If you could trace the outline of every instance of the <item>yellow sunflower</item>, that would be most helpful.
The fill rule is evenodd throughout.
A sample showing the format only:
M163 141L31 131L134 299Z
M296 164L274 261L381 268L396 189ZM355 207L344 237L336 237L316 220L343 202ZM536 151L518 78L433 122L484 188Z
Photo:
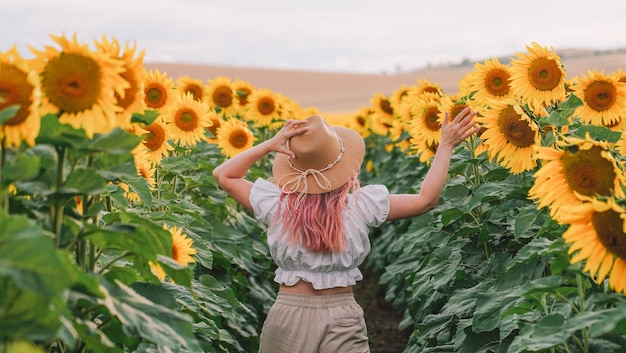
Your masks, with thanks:
M178 228L174 226L168 228L165 224L164 229L168 230L172 236L172 247L170 257L180 265L185 267L196 261L192 256L196 254L196 250L193 246L193 239L188 238L186 234L182 233L183 228ZM150 262L150 266L153 274L161 281L165 281L166 274L160 265Z
M605 202L593 198L577 206L568 207L566 215L562 218L563 222L570 225L562 236L570 246L569 253L573 255L570 261L574 264L584 260L586 261L583 271L588 272L597 283L602 283L609 274L609 286L617 292L626 294L626 222L626 210L617 204L614 199L608 198Z
M96 133L107 133L116 127L116 115L121 109L117 104L115 93L123 97L126 89L131 86L121 75L124 71L124 62L105 53L90 50L87 45L79 45L75 34L72 41L65 37L52 35L51 38L60 46L60 50L47 45L45 51L38 51L31 48L36 57L31 63L36 71L40 73L41 78L42 100L43 109L57 114L60 122L68 124L76 128L83 128L87 136L91 137Z
M535 180L528 194L529 198L537 203L537 208L548 207L552 218L559 222L562 213L561 208L582 203L580 195L588 197L602 196L609 197L624 198L624 193L622 188L626 183L626 179L614 156L610 153L608 143L601 141L595 141L588 136L584 139L567 137L557 143L558 148L546 147L540 147L536 157L542 160L543 164L534 174Z
M147 155L147 151L144 149L135 149L133 152L134 162L137 174L145 179L150 187L154 188L156 184L155 176L156 172L155 164L151 163L150 159Z
M254 86L250 83L246 81L239 79L235 79L233 83L232 82L232 87L235 93L235 96L238 101L238 107L241 109L246 109L248 104L250 95L254 92Z
M28 63L20 55L15 46L5 53L0 53L0 110L12 105L16 104L20 106L15 116L7 121L0 125L0 141L4 140L4 146L19 146L23 141L32 146L40 130L40 123L39 106L41 98L41 93L38 75L36 71L30 69Z
M274 119L278 118L278 114L279 104L277 95L271 89L256 89L249 97L248 109L245 116L246 116L247 120L252 121L257 126L270 126Z
M494 99L501 100L511 96L510 82L511 72L509 66L501 63L497 58L489 60L485 60L484 63L475 63L473 70L468 78L469 84L469 92L475 92L473 98L477 104L482 105L487 103L488 99Z
M475 120L485 129L480 136L483 140L483 144L487 147L489 159L495 160L514 174L518 174L532 169L537 166L536 150L541 144L541 137L537 123L527 115L516 101L510 98L503 100L493 100L489 102L490 108L483 110Z
M372 123L371 128L373 132L377 134L382 136L386 136L389 132L389 128L392 126L392 122L394 118L394 113L393 108L388 97L382 93L379 92L372 97L370 101L372 109Z
M409 146L411 154L419 155L419 161L426 164L430 164L433 157L434 157L438 147L438 143L428 143L423 137L423 136L418 134L410 137L410 141L411 145Z
M406 85L403 84L398 88L392 91L391 96L390 94L389 101L391 106L391 110L395 112L399 112L403 107L404 105L409 103L409 94L410 88ZM402 118L402 114L397 114L398 118Z
M174 150L174 147L168 142L172 137L169 125L164 122L160 119L157 119L147 126L142 127L143 137L142 143L138 145L137 149L144 149L147 159L153 164L159 164L164 156L168 156L170 151Z
M188 93L192 94L194 100L199 101L204 100L205 94L205 88L204 84L202 80L193 78L188 76L182 76L177 79L175 85L175 89L181 96Z
M626 84L618 81L613 75L606 75L602 72L595 70L588 70L588 75L583 74L577 77L572 80L572 87L575 95L583 101L583 105L577 108L574 114L580 117L583 122L596 125L613 125L619 122L626 111Z
M408 131L411 136L415 136L420 135L420 139L431 145L440 143L440 132L442 120L439 114L441 113L439 105L440 99L435 97L424 97L424 99L414 101L410 108L411 119L409 122L409 127Z
M144 96L145 104L148 109L155 110L161 112L166 111L172 102L175 95L174 90L174 82L172 78L167 76L167 73L162 73L158 70L151 70L146 77L144 88Z
M220 149L223 155L229 158L234 156L252 147L254 142L255 138L245 122L234 118L230 118L223 122L219 129L217 131L217 145Z
M356 131L364 138L368 137L371 133L370 128L372 111L370 107L365 106L358 109L358 111L349 117L347 123L347 127L351 128Z
M185 146L192 146L204 139L205 129L211 125L211 121L209 118L210 109L207 103L195 100L193 94L187 93L183 95L176 95L166 114L164 114L164 122L169 125L173 140L180 145Z
M533 42L532 47L526 46L529 54L517 53L517 58L511 59L511 77L510 88L514 96L522 98L524 102L535 101L540 105L548 106L563 99L566 95L565 86L565 80L566 74L564 70L559 56L555 53L553 48L551 51Z
M115 93L116 103L122 109L116 115L116 124L118 127L125 128L131 124L131 118L133 113L141 113L145 110L144 92L145 70L143 66L143 59L145 55L145 51L141 51L135 56L136 47L127 43L122 53L120 44L115 38L109 41L104 35L101 42L95 41L96 48L114 58L118 58L123 62L124 70L121 74L122 78L128 82L129 86L125 90L123 94Z
M439 96L443 96L444 94L443 90L440 85L440 84L432 82L428 80L424 79L417 79L417 85L412 86L409 94L415 94L419 96L424 93L430 93L435 94Z
M216 140L217 133L217 129L221 126L224 121L224 119L222 115L217 113L214 111L210 111L208 114L208 118L212 124L206 128L209 132L212 135L206 138L208 142L217 143L217 138Z
M237 111L238 99L236 98L235 91L233 88L231 79L224 77L218 77L209 81L207 89L207 99L209 106L226 115L231 115Z

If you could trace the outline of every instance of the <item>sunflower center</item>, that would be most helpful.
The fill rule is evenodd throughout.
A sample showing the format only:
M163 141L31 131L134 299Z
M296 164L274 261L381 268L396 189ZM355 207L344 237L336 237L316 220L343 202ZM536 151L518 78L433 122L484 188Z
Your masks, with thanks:
M30 114L30 107L32 103L31 95L34 88L27 80L27 75L16 67L12 65L2 65L0 68L0 110L10 105L16 104L20 105L20 108L14 117L3 123L8 126L18 125L24 122Z
M202 87L196 84L190 84L184 89L183 94L191 93L193 97L194 100L199 101L202 99L203 91Z
M551 91L561 82L562 76L562 72L560 69L556 60L550 59L545 57L541 57L533 60L528 69L528 77L532 86L538 90L543 91Z
M506 70L500 69L495 69L488 72L486 76L484 81L486 90L492 95L497 97L501 97L506 96L509 92L509 83L510 74Z
M91 58L80 54L63 52L57 57L52 59L47 63L42 75L42 87L50 101L62 111L69 113L78 113L92 108L97 102L102 90L101 81L101 67Z
M223 108L227 108L231 106L233 101L233 92L231 88L227 86L220 86L215 89L213 96L213 100L218 107Z
M161 125L152 125L145 128L148 132L148 133L144 135L143 145L151 151L158 151L165 141L165 132Z
M274 100L270 98L263 98L258 101L257 106L258 111L263 115L270 115L274 113L276 109Z
M438 115L440 112L438 108L436 107L428 107L424 113L424 121L427 128L432 131L439 131L441 127L441 125L438 121Z
M626 259L626 235L623 230L623 221L620 217L620 214L612 210L610 210L603 212L596 212L591 216L592 223L600 241L609 252L622 259Z
M423 89L424 94L425 93L430 93L439 94L438 88L429 86Z
M509 105L502 110L498 118L498 124L501 132L510 143L520 148L528 147L534 144L535 138L535 133L526 120L522 119L520 115L515 111L514 107Z
M230 145L238 149L245 147L248 141L248 137L246 133L243 131L234 131L229 137L229 141Z
M393 115L393 109L389 100L385 99L381 99L379 105L382 111L389 115Z
M247 105L248 101L247 99L251 92L252 91L246 88L241 88L236 90L237 98L240 106L244 106Z
M577 146L573 146L565 150L562 158L563 170L566 179L572 190L587 196L593 196L597 195L608 196L611 194L616 176L612 163L601 155L603 149L598 146L594 146L586 150L580 150Z
M126 65L126 70L120 76L130 84L129 88L125 89L124 98L120 97L119 94L115 93L115 97L117 101L117 105L125 109L131 106L135 99L139 90L139 86L137 81L135 78L134 72Z
M615 103L617 99L617 91L615 87L612 83L605 81L593 81L584 91L584 96L586 104L592 109L599 112L605 111L611 108Z
M150 108L154 109L158 109L164 106L167 99L167 95L165 91L165 87L157 84L145 87L145 97L146 105Z
M174 121L176 126L181 130L186 132L193 131L198 127L198 118L196 114L192 111L188 110L180 110L176 115Z

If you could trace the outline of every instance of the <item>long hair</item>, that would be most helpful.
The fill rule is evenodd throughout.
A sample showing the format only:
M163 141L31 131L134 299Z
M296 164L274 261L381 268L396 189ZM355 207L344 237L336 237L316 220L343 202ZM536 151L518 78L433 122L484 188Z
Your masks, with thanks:
M355 193L359 191L360 185L356 175L338 189L323 194L307 194L296 209L296 199L299 195L285 193L281 194L278 212L274 221L281 223L284 233L291 244L299 244L312 251L327 252L342 252L346 250L346 239L344 231L343 213L348 203L348 196L351 191Z

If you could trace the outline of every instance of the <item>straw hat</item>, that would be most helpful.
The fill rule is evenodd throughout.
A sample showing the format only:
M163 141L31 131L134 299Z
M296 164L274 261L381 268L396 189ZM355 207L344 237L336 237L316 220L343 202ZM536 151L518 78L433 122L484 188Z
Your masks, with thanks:
M351 129L337 126L330 126L320 115L313 115L306 119L309 128L305 133L289 138L289 148L296 154L296 159L292 160L288 155L280 153L276 155L273 164L273 179L285 193L312 194L320 194L334 190L344 185L356 174L360 171L365 152L365 146L364 141L360 134Z

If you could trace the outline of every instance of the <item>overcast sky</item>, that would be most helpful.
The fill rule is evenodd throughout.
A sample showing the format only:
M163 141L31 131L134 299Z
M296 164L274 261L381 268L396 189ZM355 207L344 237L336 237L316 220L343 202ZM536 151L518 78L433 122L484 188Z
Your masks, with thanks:
M278 68L346 72L377 73L420 68L430 64L453 63L468 59L474 61L525 51L525 46L534 41L546 47L563 48L608 49L626 48L626 1L550 0L472 0L423 1L413 0L233 0L226 1L198 0L0 0L0 52L17 45L23 57L32 57L28 45L41 50L44 45L54 45L48 34L71 36L75 32L82 43L88 43L105 35L117 38L120 42L133 41L146 52L145 62L176 62L266 68Z

